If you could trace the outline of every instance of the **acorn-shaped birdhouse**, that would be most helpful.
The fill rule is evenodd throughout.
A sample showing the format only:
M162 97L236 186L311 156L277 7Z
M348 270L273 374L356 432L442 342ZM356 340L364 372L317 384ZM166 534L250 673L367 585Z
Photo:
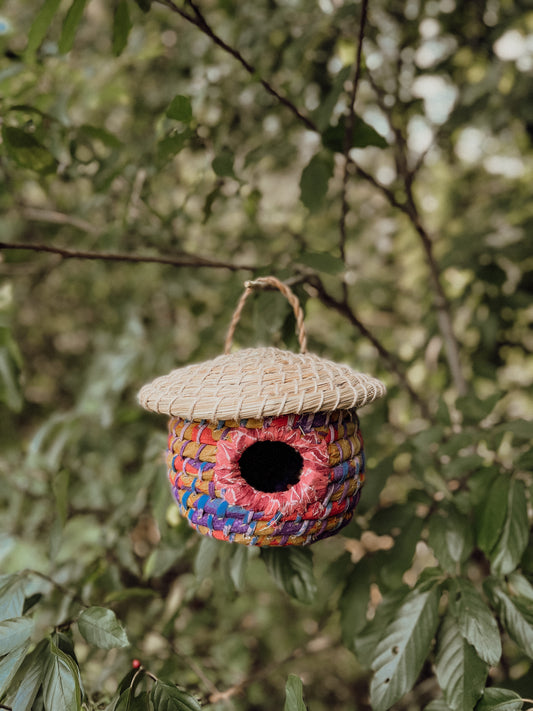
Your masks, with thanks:
M172 491L182 515L202 534L226 541L261 546L306 545L334 534L350 521L360 496L365 470L365 459L357 409L385 395L385 386L378 380L307 352L302 312L296 297L287 286L273 277L265 277L253 282L247 282L228 332L225 354L209 361L180 368L145 385L139 393L140 404L146 409L170 416L167 458L168 474ZM256 287L277 287L293 306L297 322L301 352L297 354L271 347L244 349L230 354L232 337L246 298Z

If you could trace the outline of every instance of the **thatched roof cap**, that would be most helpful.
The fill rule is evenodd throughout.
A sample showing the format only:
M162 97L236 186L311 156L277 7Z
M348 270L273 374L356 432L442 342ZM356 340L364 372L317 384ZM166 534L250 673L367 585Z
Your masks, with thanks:
M294 353L271 347L245 349L204 362L183 367L157 378L139 391L139 402L145 409L190 420L207 420L212 421L277 416L293 413L307 413L340 409L359 408L383 396L387 390L379 380L310 353Z

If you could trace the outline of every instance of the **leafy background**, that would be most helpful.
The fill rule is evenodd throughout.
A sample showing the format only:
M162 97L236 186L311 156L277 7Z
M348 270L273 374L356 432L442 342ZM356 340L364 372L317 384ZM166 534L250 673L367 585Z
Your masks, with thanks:
M36 6L3 0L0 19L0 207L0 367L1 449L0 704L17 710L108 709L334 709L519 710L533 701L533 568L531 529L532 252L531 236L533 12L524 1L373 0L367 4L338 0L238 3L231 0L45 1ZM201 539L178 518L164 476L165 423L136 406L135 394L142 383L179 365L219 355L244 279L270 273L289 281L305 308L311 351L380 377L388 386L388 397L361 412L369 464L367 480L355 521L341 534L310 549L252 550ZM292 316L282 297L264 291L245 310L236 338L238 347L264 343L297 349ZM355 76L355 114L350 112Z

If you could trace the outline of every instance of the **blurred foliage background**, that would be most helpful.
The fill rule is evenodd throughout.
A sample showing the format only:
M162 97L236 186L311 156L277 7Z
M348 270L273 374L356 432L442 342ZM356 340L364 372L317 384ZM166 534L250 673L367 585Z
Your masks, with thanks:
M311 709L491 709L501 697L514 709L533 696L533 558L531 547L532 320L533 12L527 1L370 0L365 24L352 139L347 129L360 34L362 3L349 0L163 1L22 3L6 0L0 6L0 247L0 505L0 598L4 620L32 618L35 626L0 658L0 697L9 708L20 682L13 650L34 653L35 683L21 708L88 708L123 708L159 708L148 673L139 675L139 698L125 700L133 658L155 677L179 684L209 709L279 709L292 708L303 709L294 675L303 679L305 698ZM361 412L369 472L356 519L340 535L305 551L261 552L202 540L178 519L164 473L165 421L140 410L135 394L143 383L178 366L217 356L245 278L272 273L291 284L305 308L310 350L383 379L389 396ZM391 697L377 687L379 642L403 602L428 594L440 615L420 622L429 639L405 652L407 672L397 670L398 687ZM264 291L247 306L236 335L237 346L271 344L297 350L291 307L277 294ZM80 610L111 609L126 630L130 646L96 638L82 629ZM56 701L52 657L75 684L79 698ZM468 593L481 631L469 632L459 600ZM443 656L450 648L463 670L449 675ZM504 651L493 638L497 615ZM48 662L37 645L48 639ZM162 257L177 264L142 261Z

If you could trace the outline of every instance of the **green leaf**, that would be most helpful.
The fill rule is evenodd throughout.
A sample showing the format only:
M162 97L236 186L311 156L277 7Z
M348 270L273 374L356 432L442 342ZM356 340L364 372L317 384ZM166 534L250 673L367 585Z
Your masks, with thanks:
M182 95L176 95L166 111L166 117L177 120L182 122L189 123L193 117L191 100L188 96Z
M100 141L106 146L114 149L121 148L123 145L122 141L113 134L101 127L85 124L80 126L78 130L80 134L94 140Z
M424 707L424 711L452 711L446 702L442 699L436 699L431 701L428 705Z
M348 79L350 72L350 67L346 66L341 69L335 78L330 90L326 97L321 101L319 106L313 114L313 120L319 131L324 131L327 127L330 121L334 109L340 95L344 90L344 82Z
M25 594L25 589L26 581L20 576L18 574L6 576L0 580L0 620L3 620L21 617L23 613Z
M345 269L345 265L342 259L327 252L320 252L306 251L298 256L298 262L299 262L319 272L335 275L340 273Z
M378 133L375 129L358 117L355 117L354 126L350 148L363 148L369 146L373 146L381 148L386 148L388 144L385 138ZM345 127L346 118L342 117L336 126L330 126L322 133L322 142L325 147L335 152L344 153Z
M315 599L317 587L313 572L313 560L312 553L308 548L287 547L283 548L261 548L261 556L269 572L278 586L291 596L304 603L309 604Z
M180 690L175 686L159 680L155 682L151 692L151 699L157 711L201 711L201 706L195 698L186 692Z
M57 631L53 634L52 641L56 646L72 660L75 662L76 658L74 646L72 630L69 627L68 631L62 632L57 632Z
M120 0L115 9L113 21L112 40L112 51L115 56L119 56L123 51L127 44L129 35L132 25L129 14L128 3L124 0Z
M87 609L82 612L78 620L78 629L87 642L103 649L111 649L117 647L125 647L130 645L125 631L115 614L112 610L106 608L94 606Z
M150 702L150 696L148 692L144 691L132 698L131 707L130 706L131 711L152 711L153 707Z
M452 423L448 406L443 398L439 398L438 408L436 414L436 418L438 423L447 427L451 427Z
M128 688L122 692L115 707L114 711L150 711L149 696L147 692L142 692L136 697L134 688Z
M159 160L166 161L178 154L184 147L192 134L189 128L181 132L173 132L159 141L157 145L157 154Z
M495 547L502 532L507 514L508 502L510 486L511 481L509 476L504 474L500 474L493 480L486 497L478 509L476 519L479 522L477 528L477 543L480 549L488 556Z
M7 654L16 648L24 644L31 636L34 626L33 619L22 617L7 619L0 622L0 656Z
M485 587L492 601L498 612L502 624L509 636L526 655L533 659L533 604L525 598L508 596L496 582L492 580L486 580Z
M341 618L341 626L343 641L348 648L354 649L354 644L359 632L367 624L366 615L370 594L370 567L367 559L362 559L351 571L347 579L339 600L339 607Z
M515 420L498 425L494 428L495 432L504 432L502 433L510 432L518 439L526 441L530 441L531 437L532 425L531 421L520 419L522 420Z
M438 623L438 606L440 595L438 588L424 593L419 593L416 589L409 593L387 628L377 647L372 668L375 673L371 683L370 695L373 711L385 711L412 688L427 657Z
M16 412L20 412L23 405L23 397L20 378L22 361L20 353L9 328L0 326L0 402L4 402L10 409Z
M529 450L525 452L520 456L516 462L516 469L520 471L529 471L533 470L533 449L529 449Z
M213 189L207 194L204 202L203 211L204 215L203 216L202 224L205 224L209 219L211 215L213 210L213 206L215 202L221 193L222 183L217 181Z
M244 546L235 546L232 551L228 566L229 566L229 573L234 586L237 591L242 591L244 587L246 571L249 558L249 549Z
M533 602L533 585L529 582L525 576L517 572L513 572L508 577L508 583L511 594L517 596L522 597Z
M518 565L527 546L529 531L525 484L522 480L512 479L508 495L507 513L501 535L495 547L489 555L492 571L500 575L506 575L512 572Z
M451 581L449 596L451 614L455 617L462 635L475 649L480 658L491 665L497 664L500 659L502 652L500 636L497 623L489 608L483 600L480 593L470 581L462 578L458 578Z
M456 407L463 415L464 420L473 424L477 424L491 413L495 406L502 399L502 393L498 392L482 400L471 395L458 397L456 401Z
M366 667L370 667L375 657L377 646L380 640L385 634L388 627L393 620L407 595L408 589L405 585L404 587L388 593L384 595L376 610L374 618L358 633L354 640L354 649L360 663Z
M388 478L393 471L394 456L386 456L377 463L372 469L371 475L366 478L364 486L364 493L358 504L358 511L365 513L375 507L378 503L380 494L383 489Z
M117 688L117 693L120 695L128 689L135 690L138 684L142 681L145 674L144 669L135 669L131 668L121 680Z
M475 708L475 711L521 711L523 704L521 697L516 693L510 690L492 687L485 689L483 696Z
M119 698L115 700L114 705L112 705L111 709L106 709L106 711L131 711L131 706L132 696L134 692L131 688L127 688L120 694Z
M43 593L37 592L25 598L24 603L23 612L23 616L37 604L40 602L43 597Z
M194 572L198 580L200 581L212 575L216 560L217 560L221 551L221 545L216 539L205 537L200 540L194 563Z
M429 535L428 542L442 567L449 572L455 572L457 565L463 563L469 556L474 544L471 525L467 518L459 513L455 507L441 508L431 516L429 523Z
M48 644L47 640L42 640L32 652L26 656L15 676L12 683L13 690L12 695L8 695L5 703L18 711L31 711L33 703L41 685L47 657Z
M416 587L420 592L424 592L428 591L437 585L445 581L446 575L440 567L432 567L424 568L420 573L416 583Z
M439 452L453 458L457 456L461 449L468 447L472 442L472 435L470 432L462 430L445 438L447 439L439 446ZM435 441L440 441L446 434L446 429L442 428L430 428L430 430L436 431ZM441 434L437 434L439 429ZM417 439L420 435L416 435Z
M76 32L82 18L83 13L87 0L73 0L71 5L66 15L63 23L62 30L58 46L59 52L62 54L69 52L72 48Z
M63 469L58 471L53 478L52 483L52 490L54 494L58 519L62 526L64 526L66 522L68 514L68 491L70 475L68 471Z
M300 184L300 198L304 206L308 208L312 213L319 211L323 205L328 189L329 181L332 176L334 163L330 156L325 156L319 153L314 156L303 170L301 175Z
M50 641L49 654L44 673L43 682L43 696L45 711L79 711L81 707L81 691L79 683L79 671L71 658L63 652L54 644Z
M135 0L136 3L142 11L146 13L150 10L152 0Z
M396 539L393 548L387 551L380 551L375 558L380 561L379 570L379 578L383 585L392 589L396 588L401 584L404 573L410 568L415 552L417 543L419 541L424 523L423 519L413 515L409 519Z
M212 168L215 174L220 177L230 177L235 178L234 167L233 169L234 155L229 149L224 149L212 160Z
M488 665L480 659L473 647L465 640L455 618L447 614L438 635L436 660L435 665L437 678L447 703L453 711L471 711L480 697L483 691L488 672Z
M530 599L520 596L514 596L512 599L513 603L522 615L528 624L533 627L533 603Z
M34 170L39 173L44 174L55 172L57 164L56 160L48 150L30 133L22 129L15 127L3 125L2 130L2 136L8 157L18 164L20 167Z
M307 709L303 699L303 685L301 679L297 676L293 674L290 674L287 680L285 689L286 693L284 711L307 711Z
M1 659L0 660L0 700L8 689L17 671L21 665L26 655L29 646L29 642L27 642L12 650Z
M59 7L61 0L45 0L35 17L31 26L28 36L28 41L26 51L29 55L34 54L41 44L56 13Z

